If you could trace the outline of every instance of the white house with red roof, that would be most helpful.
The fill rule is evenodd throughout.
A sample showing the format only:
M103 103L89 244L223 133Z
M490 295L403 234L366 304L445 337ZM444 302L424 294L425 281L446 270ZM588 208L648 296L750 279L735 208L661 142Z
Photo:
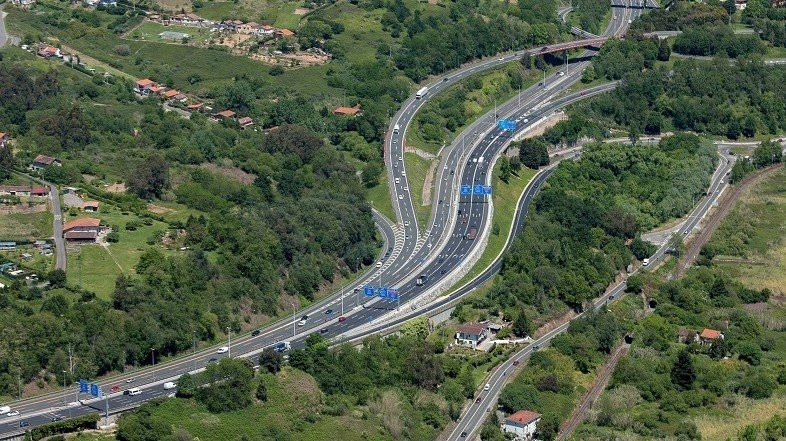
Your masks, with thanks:
M87 241L94 242L101 230L100 224L100 220L95 218L80 218L66 223L63 227L63 231L65 239L71 241Z
M471 323L469 324L465 324L459 325L456 329L455 340L457 345L471 346L469 347L476 348L487 336L487 329L484 325L476 323Z
M725 337L723 333L717 330L706 328L699 334L699 342L704 345L713 345L711 344L718 340L723 340Z
M525 410L521 410L506 418L502 425L503 432L513 434L516 440L533 440L537 429L537 425L541 418L541 414L533 411Z
M51 166L62 166L61 162L57 159L52 157L40 154L36 156L36 157L30 165L29 167L31 170L38 171L42 170Z

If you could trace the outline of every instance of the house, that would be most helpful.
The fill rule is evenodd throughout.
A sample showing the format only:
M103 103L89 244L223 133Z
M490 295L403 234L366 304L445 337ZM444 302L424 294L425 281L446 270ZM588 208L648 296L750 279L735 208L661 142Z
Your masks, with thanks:
M225 110L211 115L211 119L217 121L225 119L234 119L236 115L234 111L229 110Z
M136 81L133 91L141 95L149 95L150 93L154 93L161 87L157 83L147 78Z
M95 241L100 231L100 220L95 218L80 218L67 223L63 227L63 231L65 239L71 241Z
M677 339L679 342L689 344L698 341L698 335L696 331L684 328L677 331Z
M295 33L294 32L290 30L285 28L280 28L282 29L277 29L275 32L276 36L283 38L287 38L294 37Z
M718 340L722 340L725 338L724 334L717 330L705 328L699 335L699 341L701 344L710 346L713 343Z
M533 411L525 410L520 410L505 419L504 423L502 425L502 429L504 433L509 433L514 434L516 440L533 440L537 429L537 425L541 418L541 414Z
M189 13L183 14L174 14L169 20L164 21L164 25L177 24L187 26L199 26L206 25L210 23L209 21L193 13Z
M188 105L187 104L186 109L189 111L193 112L202 110L204 106L204 103L196 103Z
M457 327L455 338L457 344L467 346L474 348L487 337L487 331L485 325L474 323L476 324L462 324Z
M97 201L85 201L83 204L83 211L88 212L97 212L99 208L99 202Z
M58 49L53 46L44 44L39 46L37 51L37 55L42 57L46 59L53 57L61 57L61 53L59 49Z
M29 167L31 170L38 171L42 170L51 166L61 166L62 164L58 159L44 155L40 154L36 156L36 157L30 165Z
M235 27L235 31L240 34L251 35L256 33L258 27L259 27L258 23L254 22L250 22L248 23L243 23Z
M244 129L254 124L252 118L248 117L243 117L238 119L238 123L242 129Z
M15 185L2 185L0 188L0 195L25 196L30 196L31 192L31 186Z
M4 132L0 132L0 147L5 147L9 139L7 134Z
M360 112L360 105L356 104L355 106L351 107L342 106L336 107L333 111L333 115L344 116L357 116Z
M257 28L256 33L259 36L272 36L274 35L276 31L274 27L269 25L262 25Z
M165 100L169 101L184 102L187 100L187 97L179 91L175 89L169 89L162 94Z
M49 195L49 188L45 186L33 186L31 189L30 195L36 197L45 197Z
M11 251L16 250L16 242L0 242L0 250L7 251Z
M28 8L32 6L35 2L35 0L11 0L11 4L13 4L19 6L23 8Z

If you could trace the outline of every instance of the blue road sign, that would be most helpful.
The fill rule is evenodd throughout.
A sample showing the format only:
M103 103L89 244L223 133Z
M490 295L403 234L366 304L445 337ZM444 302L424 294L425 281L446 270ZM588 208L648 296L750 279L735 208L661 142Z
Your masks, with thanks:
M463 195L470 195L471 193L471 186L469 185L461 185L460 188L460 194Z
M366 285L364 288L364 296L368 297L372 297L375 295L373 286L369 285Z
M397 290L395 289L388 289L387 292L387 298L390 300L398 300L399 298L399 294Z
M388 298L388 288L382 287L381 286L378 290L378 297L384 299Z
M473 194L478 195L482 195L484 194L483 185L474 185L473 190Z
M79 382L79 389L80 393L88 393L89 391L89 386L87 380L83 379L80 379Z
M101 396L101 390L99 385L91 382L90 387L90 394L95 397L97 397Z
M483 193L486 195L491 195L492 193L492 187L489 185L484 185L483 188Z
M498 127L504 130L509 131L515 131L516 127L516 122L512 120L511 120L502 119L498 121Z

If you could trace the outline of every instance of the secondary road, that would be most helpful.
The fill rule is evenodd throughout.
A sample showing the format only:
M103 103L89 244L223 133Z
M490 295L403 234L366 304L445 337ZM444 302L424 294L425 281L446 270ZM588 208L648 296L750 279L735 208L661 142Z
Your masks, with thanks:
M459 440L472 437L479 429L485 420L488 413L496 409L496 402L499 394L508 379L512 377L517 365L521 364L534 352L545 346L557 335L566 331L570 323L567 322L552 330L529 345L511 356L494 370L487 380L489 390L482 390L478 395L480 402L469 405L468 409L460 418L447 440ZM719 196L728 186L728 175L733 165L734 157L729 155L727 150L721 150L719 164L712 177L707 196L703 197L698 204L687 217L677 234L687 235L696 228L701 220L716 202ZM616 301L625 293L626 282L624 281L610 288L604 295L592 302L586 310L592 310L604 307L609 303ZM654 267L661 261L668 251L669 246L668 242L660 246L650 258L649 267ZM631 275L647 268L642 266L633 271Z

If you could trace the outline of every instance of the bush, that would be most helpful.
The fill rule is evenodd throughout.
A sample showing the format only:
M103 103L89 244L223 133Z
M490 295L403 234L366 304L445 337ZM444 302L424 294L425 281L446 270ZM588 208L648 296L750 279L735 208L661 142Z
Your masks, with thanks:
M130 49L128 45L124 44L119 44L121 45L116 45L113 50L117 55L124 56L128 56L130 53Z
M285 71L283 67L281 66L276 65L271 68L269 72L269 75L274 76L278 76L284 73Z

